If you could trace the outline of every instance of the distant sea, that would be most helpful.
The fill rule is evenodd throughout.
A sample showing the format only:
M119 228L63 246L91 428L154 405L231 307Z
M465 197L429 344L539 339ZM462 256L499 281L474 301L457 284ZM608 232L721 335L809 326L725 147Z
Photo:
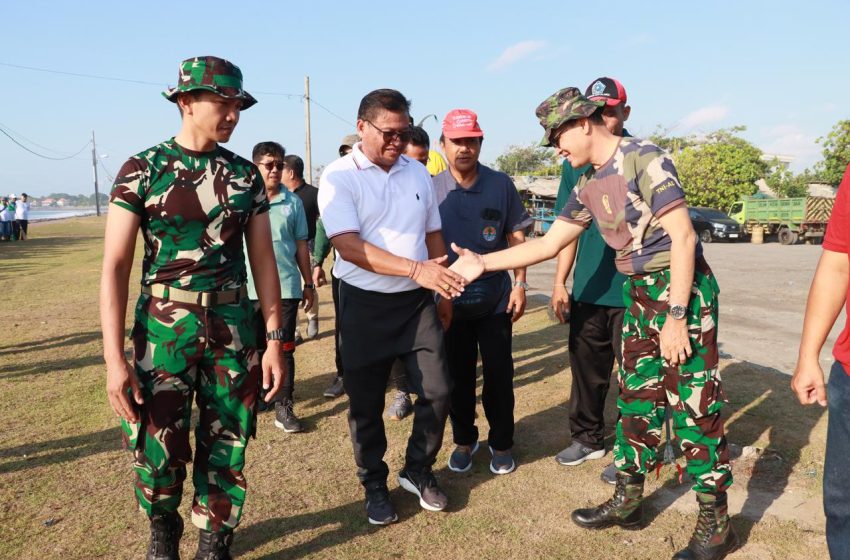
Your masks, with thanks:
M28 218L30 222L35 222L52 220L91 215L95 215L97 211L93 208L76 207L72 208L54 209L55 208L48 209L34 208L30 210ZM105 208L101 208L101 213L105 213Z

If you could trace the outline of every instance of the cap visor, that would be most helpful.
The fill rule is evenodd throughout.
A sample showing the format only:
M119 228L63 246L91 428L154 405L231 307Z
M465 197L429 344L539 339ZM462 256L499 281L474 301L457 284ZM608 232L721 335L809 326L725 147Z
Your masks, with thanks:
M484 135L483 131L449 130L442 130L444 137L451 139L483 137Z

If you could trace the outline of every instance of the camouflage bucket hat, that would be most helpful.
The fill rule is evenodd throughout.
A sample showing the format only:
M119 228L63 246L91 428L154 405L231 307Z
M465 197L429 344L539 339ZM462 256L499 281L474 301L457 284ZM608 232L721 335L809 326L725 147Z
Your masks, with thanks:
M569 87L560 90L547 98L537 107L536 114L544 131L544 136L540 143L543 146L554 146L552 136L553 132L570 120L587 117L594 113L598 108L605 105L605 101L592 101L581 94L580 90L574 87Z
M201 56L184 60L180 65L179 70L178 85L163 92L162 95L171 102L176 102L178 93L196 90L207 90L226 98L236 98L244 100L241 110L247 110L257 102L255 98L242 89L242 74L240 69L229 61L213 56Z

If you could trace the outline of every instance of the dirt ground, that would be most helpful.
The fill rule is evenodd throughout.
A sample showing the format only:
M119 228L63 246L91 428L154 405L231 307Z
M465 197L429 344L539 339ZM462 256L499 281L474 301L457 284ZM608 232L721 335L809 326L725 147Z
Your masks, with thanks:
M721 292L719 338L722 357L746 362L790 375L794 370L809 286L822 250L820 246L798 244L793 246L784 246L774 242L758 245L747 242L733 243L712 243L704 246L704 254L718 280ZM533 267L529 275L529 282L538 301L548 300L553 282L555 266L553 260ZM843 311L821 354L821 362L827 374L832 361L830 349L844 325L845 320Z

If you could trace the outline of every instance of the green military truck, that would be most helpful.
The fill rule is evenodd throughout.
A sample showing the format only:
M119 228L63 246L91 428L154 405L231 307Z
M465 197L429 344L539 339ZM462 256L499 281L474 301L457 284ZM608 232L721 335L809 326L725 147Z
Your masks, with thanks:
M729 216L740 224L742 231L751 234L754 227L762 227L765 235L775 234L779 242L784 245L795 244L801 237L808 243L818 243L822 240L834 203L834 198L809 196L800 198L747 198L733 203L728 212Z

